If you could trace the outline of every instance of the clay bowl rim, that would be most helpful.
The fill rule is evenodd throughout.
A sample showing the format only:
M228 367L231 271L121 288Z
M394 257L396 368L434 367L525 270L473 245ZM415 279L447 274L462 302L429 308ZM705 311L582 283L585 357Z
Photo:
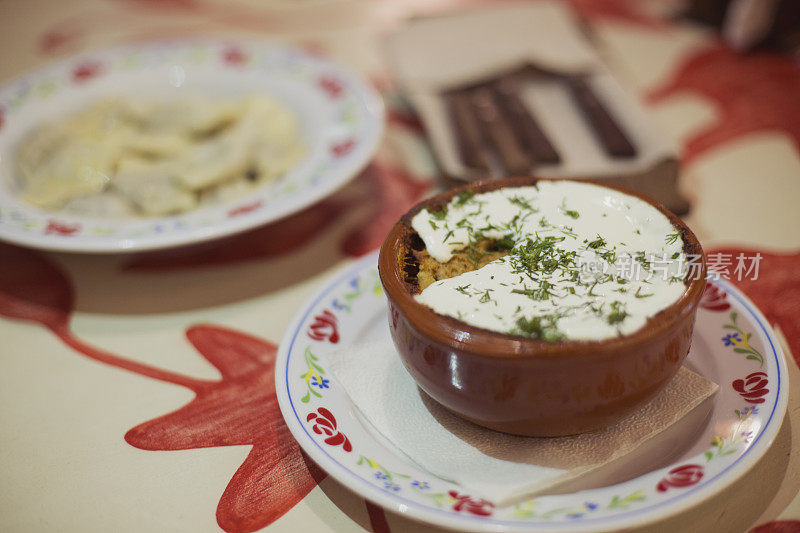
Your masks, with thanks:
M494 359L541 360L557 356L561 359L572 357L586 358L611 357L637 346L648 344L667 330L675 327L688 315L694 313L705 289L706 277L706 262L702 247L691 229L680 219L660 203L642 194L621 186L605 184L598 180L559 178L513 177L478 181L450 189L420 202L410 209L392 228L381 246L378 259L379 275L388 299L396 305L413 328L427 339L460 351ZM684 242L684 254L698 254L701 259L701 271L698 277L685 283L687 288L678 300L648 319L644 326L629 335L599 340L567 340L554 343L502 333L471 325L449 316L441 315L416 301L412 295L412 285L405 281L405 275L400 266L413 234L410 224L411 219L423 208L444 206L457 193L469 190L480 193L507 187L531 186L541 181L567 181L593 184L632 196L648 203L664 214L679 231Z

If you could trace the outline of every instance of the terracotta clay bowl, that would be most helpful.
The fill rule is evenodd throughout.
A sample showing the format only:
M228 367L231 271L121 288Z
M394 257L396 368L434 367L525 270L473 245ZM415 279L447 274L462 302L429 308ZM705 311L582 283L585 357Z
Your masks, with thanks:
M704 289L706 269L704 260L699 277L685 282L686 289L680 299L648 320L644 326L632 334L602 341L565 341L553 343L505 334L473 326L453 318L438 314L412 298L419 291L414 278L412 247L421 248L421 240L411 228L411 218L424 207L434 211L448 203L453 196L463 191L485 192L504 187L532 185L541 179L526 177L478 182L453 189L422 202L405 214L389 233L380 250L379 273L389 303L391 335L405 366L424 393L455 414L478 424L498 431L527 436L559 436L580 433L611 425L659 393L675 375L689 351L696 311ZM619 187L607 187L646 201L664 214L681 234L686 255L702 254L702 249L696 237L684 223L660 204L638 193Z

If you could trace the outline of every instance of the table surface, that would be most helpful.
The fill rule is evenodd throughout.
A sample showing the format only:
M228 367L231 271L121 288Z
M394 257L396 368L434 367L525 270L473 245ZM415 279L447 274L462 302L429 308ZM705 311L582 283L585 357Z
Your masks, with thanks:
M323 475L312 478L294 442L274 442L246 420L255 408L245 391L229 391L222 406L228 419L197 415L195 395L186 385L194 379L221 380L213 365L215 345L256 342L262 352L264 379L269 379L276 346L296 309L342 264L377 247L389 226L409 207L436 186L436 170L419 123L399 99L380 54L379 37L408 18L477 4L458 0L309 0L304 2L240 0L77 0L68 2L0 0L0 82L70 53L143 40L194 35L267 36L326 55L365 74L383 93L389 108L387 135L373 164L336 195L286 220L218 242L178 250L131 256L90 256L36 253L0 243L0 478L0 519L9 531L80 531L173 530L245 532L265 527L277 531L413 531L433 528L378 509ZM800 210L795 206L800 194L800 68L788 59L762 53L742 57L722 47L708 30L663 18L675 1L572 0L613 70L645 103L662 130L682 147L681 191L693 202L687 220L708 251L762 253L759 279L736 282L765 313L782 338L792 381L789 411L771 451L746 475L720 494L686 512L649 527L653 531L746 531L759 524L759 532L800 526L800 452L800 374L793 354L800 359ZM46 303L50 314L27 308L8 313L11 292L21 290ZM255 475L278 462L289 475L277 480ZM26 286L8 288L9 272L26 272ZM51 326L69 321L67 333Z

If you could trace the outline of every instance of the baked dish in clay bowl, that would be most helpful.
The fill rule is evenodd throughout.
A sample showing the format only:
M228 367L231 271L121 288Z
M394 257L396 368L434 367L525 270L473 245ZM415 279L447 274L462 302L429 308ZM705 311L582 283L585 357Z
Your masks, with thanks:
M379 274L389 303L391 335L406 368L424 393L458 416L494 430L526 436L564 436L609 426L659 393L675 375L689 352L696 312L705 286L706 268L701 246L692 231L662 205L636 192L586 181L541 179L524 177L472 183L429 198L407 212L388 234L379 254Z

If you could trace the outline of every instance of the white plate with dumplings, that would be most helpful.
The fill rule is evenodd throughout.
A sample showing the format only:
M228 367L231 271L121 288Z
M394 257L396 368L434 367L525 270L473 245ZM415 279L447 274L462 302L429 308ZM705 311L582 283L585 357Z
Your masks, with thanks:
M0 89L0 239L21 245L58 251L109 253L150 250L187 244L229 235L271 222L300 210L333 193L363 168L377 149L384 125L384 108L378 93L353 73L299 50L258 41L193 40L130 46L72 57L9 83Z

